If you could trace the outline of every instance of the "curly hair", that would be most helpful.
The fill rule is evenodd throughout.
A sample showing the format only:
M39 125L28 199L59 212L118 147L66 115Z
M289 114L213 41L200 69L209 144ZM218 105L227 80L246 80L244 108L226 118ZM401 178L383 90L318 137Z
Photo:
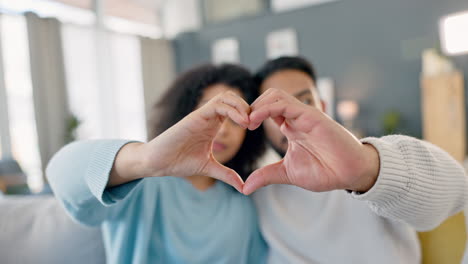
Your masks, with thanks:
M240 66L231 64L216 65L208 64L204 64L193 68L182 74L175 80L166 92L156 104L153 109L152 127L150 134L155 137L162 133L167 129L174 125L190 113L194 111L200 100L204 90L210 86L217 84L223 84L238 90L242 93L247 103L252 103L259 95L251 74L248 70ZM265 151L265 144L263 128L262 126L253 131L247 130L245 139L237 154L229 161L223 165L235 170L245 181L248 176L255 168L257 159L262 156Z

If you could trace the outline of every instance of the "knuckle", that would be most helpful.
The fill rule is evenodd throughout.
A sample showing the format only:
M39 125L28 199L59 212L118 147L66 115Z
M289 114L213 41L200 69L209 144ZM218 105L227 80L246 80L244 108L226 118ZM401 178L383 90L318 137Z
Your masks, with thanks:
M225 104L221 101L218 101L214 103L214 106L217 108L224 109L225 108Z
M276 95L280 94L280 90L277 88L270 88L271 93L274 95Z
M226 92L225 90L224 95L237 96L233 91L229 90L227 91Z

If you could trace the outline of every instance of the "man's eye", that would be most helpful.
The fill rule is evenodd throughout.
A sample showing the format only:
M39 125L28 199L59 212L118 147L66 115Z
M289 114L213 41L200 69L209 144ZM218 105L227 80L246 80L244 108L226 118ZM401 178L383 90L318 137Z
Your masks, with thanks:
M310 105L312 104L312 100L310 98L306 98L300 101L305 104Z

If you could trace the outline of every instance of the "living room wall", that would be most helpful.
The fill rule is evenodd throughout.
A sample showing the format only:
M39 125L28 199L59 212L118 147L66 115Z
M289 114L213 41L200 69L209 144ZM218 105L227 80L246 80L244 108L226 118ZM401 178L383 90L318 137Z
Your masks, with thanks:
M239 40L241 63L255 70L266 60L265 37L269 32L284 28L293 28L297 31L300 54L311 60L315 66L320 77L331 77L335 81L336 100L353 99L359 102L361 110L357 123L368 135L382 135L382 117L388 110L399 110L402 114L404 123L401 133L421 137L421 114L420 91L421 53L424 49L439 46L438 23L440 18L446 15L468 9L468 0L448 0L444 1L432 0L396 0L390 1L376 0L344 0L330 3L277 14L269 13L253 17L249 17L214 25L206 25L199 31L181 34L174 40L178 71L183 71L195 64L210 61L212 44L215 40L226 37L234 37ZM463 71L466 79L468 75L468 55L453 57L457 67Z

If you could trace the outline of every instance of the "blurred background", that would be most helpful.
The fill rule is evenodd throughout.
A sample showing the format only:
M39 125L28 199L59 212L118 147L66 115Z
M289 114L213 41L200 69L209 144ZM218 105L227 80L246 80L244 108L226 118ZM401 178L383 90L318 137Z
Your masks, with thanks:
M284 55L302 55L313 63L319 75L318 89L329 105L328 113L360 137L402 133L431 141L446 149L462 163L466 160L466 113L468 62L468 1L464 0L376 0L68 0L0 0L0 190L12 194L48 192L43 172L51 156L68 142L79 139L120 138L147 141L147 119L153 104L177 74L199 63L208 62L221 63L226 62L241 63L254 71L268 59ZM455 233L463 234L455 243L464 248L465 230L457 227Z

